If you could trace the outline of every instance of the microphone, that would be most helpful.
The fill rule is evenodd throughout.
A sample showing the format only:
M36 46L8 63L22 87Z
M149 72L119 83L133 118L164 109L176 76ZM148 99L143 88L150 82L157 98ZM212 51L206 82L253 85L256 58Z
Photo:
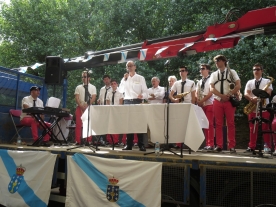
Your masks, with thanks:
M127 72L129 75L129 70L127 68ZM127 76L125 79L125 82L128 78Z
M168 65L170 62L169 58L164 64L164 65Z

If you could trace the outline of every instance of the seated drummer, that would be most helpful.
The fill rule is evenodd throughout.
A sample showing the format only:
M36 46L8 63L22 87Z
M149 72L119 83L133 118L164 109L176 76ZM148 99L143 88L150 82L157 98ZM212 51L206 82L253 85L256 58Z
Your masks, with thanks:
M43 102L42 100L37 97L39 97L41 88L37 86L32 86L30 89L30 96L27 96L22 99L22 109L25 109L31 107L45 107L43 106ZM35 142L38 138L38 128L43 129L34 117L25 113L22 112L20 118L20 124L31 127L32 135ZM49 141L50 137L48 133L44 136L44 140L42 141L46 142ZM51 125L51 123L45 122L44 122L49 128ZM44 117L42 114L41 117L44 121Z
M272 89L272 85L270 80L262 77L263 71L263 67L261 64L257 63L253 66L253 71L254 79L248 81L245 87L245 91L244 96L252 105L257 105L257 97L251 92L255 89L260 89L265 90L270 96ZM250 134L250 138L249 145L246 151L250 152L255 151L258 132L258 123L256 123L255 128L255 133L254 130L254 120L253 122L249 122ZM266 133L267 134L263 134L264 142L265 143L266 143L269 148L268 152L272 150L271 150L270 134ZM256 117L256 109L252 110L254 111L249 110L245 113L249 113L248 115L248 119L249 121ZM268 120L269 120L270 115L268 111L263 111L262 113L262 117ZM263 121L262 125L262 129L265 130L269 130L269 123L264 123ZM268 97L265 101L265 105L269 104L269 100Z

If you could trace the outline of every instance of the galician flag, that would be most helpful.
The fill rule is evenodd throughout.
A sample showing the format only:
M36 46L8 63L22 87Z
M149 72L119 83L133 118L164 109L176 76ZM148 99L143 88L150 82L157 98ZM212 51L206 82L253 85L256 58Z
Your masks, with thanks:
M54 166L56 159L56 155L52 154L48 152L32 151L20 151L0 150L0 204L5 206L16 207L23 207L27 206L34 207L47 207L50 194Z
M102 158L77 153L72 156L67 156L68 169L66 203L66 207L86 206L131 207L161 207L161 183L162 163L136 161L120 159Z

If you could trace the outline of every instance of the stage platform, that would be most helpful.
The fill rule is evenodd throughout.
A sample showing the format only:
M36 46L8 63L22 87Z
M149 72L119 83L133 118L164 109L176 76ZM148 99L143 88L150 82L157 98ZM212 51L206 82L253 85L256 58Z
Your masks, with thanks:
M175 155L168 151L162 152L158 158L154 153L152 154L144 155L145 152L141 152L138 147L134 147L132 151L123 151L121 147L115 147L113 151L111 147L98 147L101 150L93 152L88 146L70 150L73 146L66 146L36 147L23 145L19 146L8 144L0 144L0 149L30 151L48 151L52 153L61 155L57 161L56 173L54 180L61 179L65 179L66 184L66 173L61 173L66 171L66 156L76 153L80 153L107 158L135 160L150 162L162 162L162 200L163 206L168 206L168 203L175 203L171 206L183 206L181 205L198 206L255 206L263 204L271 204L276 205L275 191L276 181L276 157L270 156L261 158L250 153L244 153L246 149L238 149L236 154L230 154L228 150L220 153L204 152L200 151L189 154L188 148L183 150L183 158L180 157L180 150L170 149L179 155ZM49 199L61 202L65 200L65 196L57 196L55 192ZM146 153L154 152L154 148L147 148ZM57 166L63 163L63 167Z
M201 164L209 164L222 166L223 165L230 165L254 167L266 167L264 168L276 167L276 156L265 155L264 157L260 157L257 155L252 155L252 153L245 152L245 149L237 149L237 153L231 155L229 151L224 150L220 153L216 153L199 150L190 154L188 149L183 148L183 158L180 157L181 154L179 149L170 148L171 151L177 153L178 156L168 151L160 152L160 156L158 158L154 153L145 155L143 154L147 153L154 152L154 148L147 148L146 152L139 151L139 147L133 147L133 150L129 151L122 150L123 147L114 147L114 150L112 150L112 146L98 146L98 151L94 150L97 147L91 144L92 148L85 146L80 147L75 149L70 149L76 147L73 145L65 146L53 145L49 147L41 146L40 147L23 145L19 146L12 144L0 144L0 149L19 150L30 150L49 151L52 153L58 154L63 153L68 154L81 153L96 156L108 158L127 159L149 161L154 161L191 164L196 165L196 163Z

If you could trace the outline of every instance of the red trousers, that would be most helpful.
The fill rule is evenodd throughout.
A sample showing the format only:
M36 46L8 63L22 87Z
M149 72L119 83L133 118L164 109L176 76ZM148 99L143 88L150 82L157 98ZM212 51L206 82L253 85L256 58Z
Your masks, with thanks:
M119 141L119 134L112 134L114 142L114 143L118 143ZM107 137L107 141L110 143L112 143L112 140L110 134L108 134ZM122 143L126 144L126 134L123 134L122 141ZM137 143L138 141L137 134L134 134L134 143Z
M250 134L250 139L249 146L251 149L255 149L256 147L256 143L258 135L258 123L256 123L255 129L255 133L253 133L254 131L254 122L249 122ZM265 143L267 143L268 147L271 148L270 135L271 134L265 133L267 134L263 134L263 138ZM262 118L269 120L270 115L269 112L265 111L263 112L262 113ZM265 130L269 130L269 123L262 123L262 129ZM250 121L251 119L256 117L256 113L254 112L253 112L248 115L248 120Z
M80 107L79 106L76 108L75 115L76 120L75 135L75 141L79 143L80 144L81 144L82 132L82 122L81 117L83 113ZM92 138L92 136L90 136L87 141L90 142L91 142Z
M38 138L38 128L43 129L37 121L32 117L24 117L20 122L20 124L27 126L30 126L31 127L32 135L35 142ZM49 141L50 139L50 137L48 133L44 136L43 142L44 141ZM44 122L49 128L51 125L51 123L45 122Z
M273 120L271 127L271 129L272 131L276 131L276 116ZM273 134L273 140L274 148L276 151L276 134Z
M206 146L214 146L214 124L213 126L214 120L213 105L208 105L203 107L203 110L209 122L209 127L208 129L204 129L204 132L206 140Z
M216 124L216 143L218 147L223 148L223 130L224 116L225 114L227 125L228 144L228 148L234 148L236 144L235 135L235 127L234 116L236 108L231 105L230 101L225 102L221 102L215 99L213 103L214 112L214 116Z

